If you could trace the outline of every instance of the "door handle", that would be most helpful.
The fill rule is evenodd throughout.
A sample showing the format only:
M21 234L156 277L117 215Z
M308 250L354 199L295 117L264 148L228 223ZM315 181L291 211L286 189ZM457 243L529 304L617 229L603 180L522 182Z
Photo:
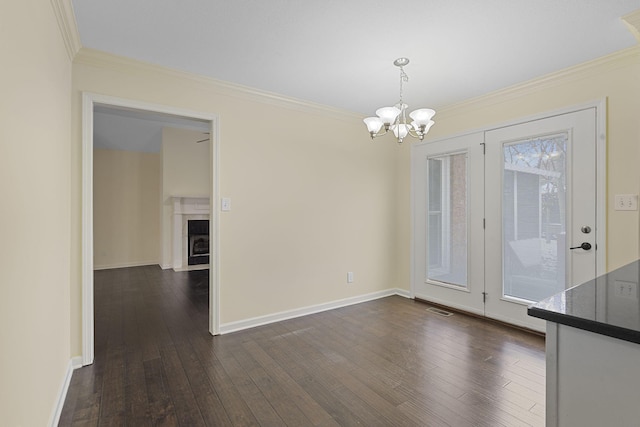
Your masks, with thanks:
M576 249L590 250L592 247L592 245L591 244L587 242L583 242L580 246L572 247L568 248L571 250Z

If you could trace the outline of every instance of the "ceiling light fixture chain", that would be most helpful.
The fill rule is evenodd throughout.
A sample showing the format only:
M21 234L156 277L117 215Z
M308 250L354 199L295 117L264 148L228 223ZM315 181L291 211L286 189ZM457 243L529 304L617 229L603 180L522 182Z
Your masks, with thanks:
M435 114L434 110L426 108L415 110L409 114L410 118L414 120L409 124L407 124L406 113L408 107L403 101L403 84L409 80L408 76L403 68L409 63L409 58L399 58L394 61L394 65L400 69L400 96L398 104L392 107L385 107L381 108L376 111L377 117L368 117L364 119L366 125L372 139L386 134L391 129L396 137L398 144L402 143L404 139L407 135L422 140L434 123L431 119ZM380 132L383 126L385 131Z
M404 69L404 65L398 65L400 72L400 94L399 103L395 106L400 108L402 116L402 123L406 123L406 106L403 101L403 83L408 82L409 78ZM399 140L398 142L400 143L403 141Z
M404 82L408 82L409 78L405 71L404 72L404 68L401 64L399 67L400 71L400 102L402 105L403 99L403 84Z

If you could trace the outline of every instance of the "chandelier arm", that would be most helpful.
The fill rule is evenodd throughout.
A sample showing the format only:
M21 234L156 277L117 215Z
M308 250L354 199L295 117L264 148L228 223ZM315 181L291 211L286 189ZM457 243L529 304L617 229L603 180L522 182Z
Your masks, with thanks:
M372 139L375 138L386 135L387 134L389 130L387 129L385 129L383 133L370 133Z
M415 138L422 140L424 140L423 139L425 135L424 133L419 133L416 131L412 129L410 129L407 134L412 137Z

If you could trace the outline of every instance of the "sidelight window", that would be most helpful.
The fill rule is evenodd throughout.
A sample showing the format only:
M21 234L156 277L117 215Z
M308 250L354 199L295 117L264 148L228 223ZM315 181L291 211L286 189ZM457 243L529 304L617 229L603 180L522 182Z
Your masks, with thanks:
M467 185L467 153L458 153L428 158L427 233L427 280L467 288L467 214L468 210Z

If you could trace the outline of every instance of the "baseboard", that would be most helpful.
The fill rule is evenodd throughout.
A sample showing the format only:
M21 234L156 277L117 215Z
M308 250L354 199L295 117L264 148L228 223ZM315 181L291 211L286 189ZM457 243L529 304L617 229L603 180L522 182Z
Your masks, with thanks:
M396 288L396 295L404 297L404 298L411 299L411 295L409 291L408 290Z
M102 270L122 268L134 267L154 265L158 265L158 261L141 261L143 262L138 262L122 263L106 265L95 265L93 270Z
M220 325L220 334L225 334L277 322L303 316L356 304L395 295L397 295L409 298L408 291L396 288L386 290L329 302L276 313L223 324Z
M193 271L202 270L206 270L210 269L210 265L208 264L200 264L198 265L188 265L184 267L178 268L176 268L172 269L176 272Z
M66 398L72 375L74 370L82 366L82 357L78 356L73 358L69 360L64 380L59 392L58 397L49 425L51 427L56 427L58 426L61 414Z
M82 356L76 356L71 359L71 362L73 369L74 370L82 367Z

